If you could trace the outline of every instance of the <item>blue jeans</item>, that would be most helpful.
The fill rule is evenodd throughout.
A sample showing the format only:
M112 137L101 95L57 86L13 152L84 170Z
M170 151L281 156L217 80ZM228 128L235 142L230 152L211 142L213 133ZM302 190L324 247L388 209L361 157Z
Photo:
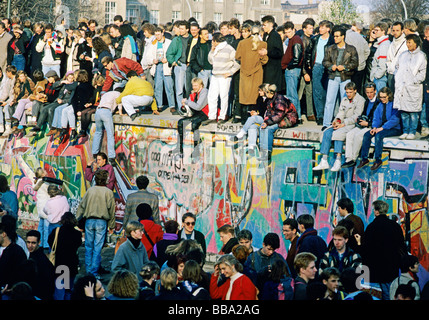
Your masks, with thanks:
M383 88L387 86L387 84L388 80L386 75L384 75L384 76L378 79L374 78L373 82L375 83L377 92L378 92Z
M61 120L62 118L62 113L65 108L69 106L70 105L66 103L58 106L54 109L54 115L51 127L56 128L62 128Z
M368 159L369 151L371 145L371 141L374 136L375 141L374 144L374 158L377 162L381 161L381 157L383 149L383 141L385 137L395 136L401 133L401 129L385 129L374 135L376 136L371 135L370 131L366 132L363 138L361 152L361 156L362 160Z
M209 82L211 78L212 73L211 75L212 70L201 70L197 75L198 78L202 79L203 83L205 88L208 88Z
M346 96L345 91L345 87L347 83L351 81L350 79L343 81L342 82L340 77L335 77L333 80L329 78L326 99L325 110L324 108L323 126L327 127L331 125L334 115L334 110L338 95L338 92L340 92L340 99Z
M156 67L155 78L155 90L154 95L159 109L163 106L163 90L165 85L166 94L169 107L175 107L174 93L173 84L173 80L171 76L165 76L163 70L163 64L159 63Z
M403 133L412 134L416 134L418 125L419 117L419 112L408 112L402 111L401 114Z
M420 122L422 127L429 127L429 125L427 119L427 105L425 101L422 105L422 110L420 114Z
M187 86L186 81L186 71L187 67L186 64L181 64L180 66L178 65L174 67L175 82L176 98L176 108L180 108L182 100L185 96L185 92L189 91L184 87Z
M273 145L274 134L275 132L278 128L278 124L275 124L268 126L264 129L260 128L259 133L259 138L260 136L259 142L260 148L261 150L272 151Z
M101 264L101 252L103 247L107 229L107 221L103 219L87 219L85 226L85 263L86 271L94 275L98 275L98 270Z
M253 147L256 146L256 142L258 137L259 128L263 122L263 118L259 115L255 115L248 118L245 123L242 129L243 131L247 132L248 136L248 145Z
M320 150L321 154L326 155L328 155L331 147L332 137L334 130L331 126L323 132L323 136L321 145ZM334 151L335 155L339 153L342 153L344 142L344 141L335 140L334 143Z
M102 108L98 108L95 113L94 119L95 121L96 127L93 138L92 150L92 154L98 154L100 150L103 138L104 129L106 130L107 138L107 145L108 157L112 159L116 157L115 143L114 138L114 127L112 114L110 109Z
M287 69L285 70L286 92L286 97L289 98L294 105L296 109L298 116L299 120L301 117L301 112L300 101L298 95L298 85L300 81L301 72L301 68L296 68L292 69Z
M323 83L323 77L325 70L324 65L317 63L313 67L312 76L313 94L313 98L316 114L317 120L322 120L324 115L324 110L326 102L326 96L327 92L325 87Z
M17 69L17 71L21 71L25 69L26 60L22 54L17 54L16 56L15 54L11 63L11 65L16 67Z
M39 220L38 229L39 233L40 231L41 237L40 241L41 243L41 247L45 248L49 248L48 240L49 232L49 223L47 219L40 218Z

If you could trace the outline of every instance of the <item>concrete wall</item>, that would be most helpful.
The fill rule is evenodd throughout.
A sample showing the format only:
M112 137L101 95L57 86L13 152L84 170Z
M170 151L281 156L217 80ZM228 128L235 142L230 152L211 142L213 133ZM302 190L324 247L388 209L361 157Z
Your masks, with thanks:
M361 169L349 168L333 174L328 170L317 174L311 170L315 162L319 162L320 129L307 126L277 132L271 166L259 162L254 158L246 159L246 146L242 144L233 145L229 138L240 129L238 125L228 124L218 127L214 125L201 130L203 139L201 156L193 160L190 155L193 149L190 144L185 146L185 156L181 158L171 156L168 151L175 147L178 117L172 116L167 111L159 116L148 116L137 118L133 124L128 117L115 116L116 132L116 153L120 166L115 169L117 181L115 192L117 207L117 232L121 230L124 205L127 195L135 190L134 178L145 173L150 179L149 189L158 195L163 219L179 219L183 213L190 211L198 215L196 228L205 234L209 253L217 253L222 245L216 232L217 228L228 222L242 229L247 228L254 234L254 245L260 248L264 234L275 231L282 237L280 253L286 254L287 243L281 235L282 221L288 217L295 217L303 213L310 213L314 215L319 233L327 242L331 239L331 231L336 222L336 201L341 197L346 196L352 199L355 205L355 213L361 217L366 225L374 219L371 204L376 199L386 200L390 205L392 215L396 215L405 229L405 221L409 216L411 235L411 252L418 256L425 267L429 267L427 248L429 243L428 230L428 174L429 158L427 141L404 141L387 138L382 167L377 172L371 172L368 166ZM44 166L52 176L65 180L65 190L74 211L89 185L83 175L84 168L92 158L91 149L92 141L82 138L75 145L59 144L41 135L30 138L12 136L7 139L0 139L0 170L8 176L12 190L17 192L20 204L20 222L22 228L36 228L38 219L35 207L35 192L32 186L35 168Z

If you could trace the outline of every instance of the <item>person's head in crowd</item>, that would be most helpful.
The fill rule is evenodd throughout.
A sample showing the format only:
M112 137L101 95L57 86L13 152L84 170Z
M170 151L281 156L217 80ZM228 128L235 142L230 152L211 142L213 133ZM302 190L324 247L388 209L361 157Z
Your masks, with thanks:
M341 217L345 217L348 215L353 213L354 211L354 205L351 199L347 198L343 198L337 201L337 203L338 211Z
M136 274L126 269L122 269L115 272L110 280L108 284L107 289L110 294L120 298L127 299L136 299L139 292L139 282Z
M71 295L71 300L92 300L96 296L95 287L96 289L97 279L93 274L87 273L85 274L80 274L75 278Z
M212 48L214 48L221 43L226 41L225 35L224 37L221 33L214 33L212 39Z
M265 93L266 98L271 99L276 95L277 91L277 86L274 84L269 84L268 86L264 87Z
M96 186L106 186L108 181L109 175L108 171L100 169L101 170L97 170L94 175L94 179Z
M200 28L198 24L199 23L193 22L191 24L190 22L190 27L189 31L191 35L193 38L197 38L199 34Z
M136 185L139 190L146 190L148 185L149 185L149 180L146 175L141 175L136 178Z
M402 257L400 266L401 272L401 273L405 274L409 272L416 274L418 272L419 266L419 260L416 256L408 254Z
M54 32L54 28L52 24L48 23L44 26L45 36L45 38L48 39L52 38Z
M404 32L404 24L400 21L395 21L392 25L392 32L391 30L392 36L396 39L398 39Z
M409 284L400 284L396 290L394 296L395 300L414 300L416 295L416 292L414 288Z
M278 260L273 261L270 268L268 278L272 281L276 283L278 283L283 279L286 277L290 277L289 270L287 265L285 261L283 260L278 259Z
M345 249L346 251L346 246L350 236L350 234L347 228L342 226L337 226L332 232L333 238L333 242L334 246L339 253L344 253Z
M340 26L334 26L332 30L333 35L335 44L342 46L345 42L346 30Z
M287 218L287 219L283 221L283 223L282 232L286 240L292 241L298 234L298 224L296 220L292 218Z
M100 36L92 38L92 45L94 52L98 55L104 51L105 51L109 52L109 48L108 46Z
M240 263L244 264L246 261L251 252L250 251L247 246L238 244L232 248L232 253Z
M65 212L61 217L59 224L63 226L69 226L74 227L78 225L76 217L72 212L68 211L69 212Z
M217 229L217 234L218 232L221 242L225 245L231 239L235 237L235 232L234 227L228 224L227 224Z
M47 191L48 195L52 198L63 194L61 189L58 185L54 184L50 184L48 187Z
M153 211L151 206L149 204L145 203L140 203L136 208L136 214L140 221L143 220L152 220Z
M215 268L217 268L221 274L222 274L227 278L233 277L238 272L242 272L243 270L243 266L237 259L234 255L227 254L229 255L224 255L219 258L216 263Z
M183 229L186 234L190 234L194 232L196 221L196 217L193 213L189 212L186 212L182 217L182 227Z
M389 208L389 204L386 202L382 200L375 200L372 204L375 216L383 215L387 215Z
M170 291L174 289L177 286L178 282L178 277L177 273L173 268L167 267L162 270L160 277L161 282L161 286L166 290Z
M88 22L88 27L89 31L94 32L92 33L96 32L96 28L98 27L98 24L96 20L92 19L91 18Z
M10 300L17 301L29 301L36 300L35 296L34 296L32 287L26 282L21 281L14 284L11 289L10 294Z
M269 257L270 256L274 254L275 250L276 250L281 247L280 246L280 241L279 236L275 233L267 233L264 237L261 250L262 254Z
M317 258L314 254L307 252L301 252L303 253L299 253L295 256L294 263L294 268L298 276L299 276L307 282L315 278L317 270L315 263L317 259Z
M16 78L15 77L17 73L17 69L16 66L10 65L9 64L6 68L6 76L10 79Z
M357 281L360 276L360 274L355 270L357 269L350 267L348 267L342 270L340 277L340 282L343 290L348 294L355 292L361 289L360 284L358 288L358 284Z
M164 223L164 228L166 233L175 234L177 234L179 229L179 225L177 221L173 220L169 220Z
M164 30L162 28L158 27L156 27L154 31L155 38L158 42L162 42L164 37Z
M382 37L388 34L389 25L385 22L378 22L375 26L373 30L374 32L375 30L375 36L377 39Z
M323 300L325 297L327 289L326 285L319 281L313 281L308 284L306 289L307 299L308 300L312 301L319 300Z
M238 232L236 236L237 239L239 244L245 246L249 251L250 253L253 249L252 248L253 237L252 233L248 230L247 229L243 229Z
M89 77L88 72L84 69L80 69L78 72L76 79L77 82L81 83L85 83L89 81Z
M328 294L331 296L337 292L339 287L340 273L337 268L333 267L326 267L322 272L320 276L321 279L323 283L327 288Z
M294 23L290 21L288 21L283 25L284 27L284 31L287 38L290 39L294 37L296 31L295 28Z
M297 217L297 219L298 227L300 232L302 233L309 229L315 228L314 227L314 218L312 215L308 214L302 214Z
M144 226L138 221L133 220L128 222L125 228L125 235L134 239L138 239L141 240L143 235Z
M178 26L179 32L181 36L185 36L186 37L189 33L189 22L185 20L180 20Z
M116 15L113 20L114 24L115 25L119 27L120 26L124 23L123 17L120 15Z
M252 25L248 23L243 23L241 27L241 34L243 38L244 39L245 39L251 36L252 32Z
M103 75L99 74L98 74L96 75L95 75L92 81L92 84L94 88L101 87L102 87L105 82L105 77Z
M416 33L418 26L415 20L410 18L409 19L405 19L403 22L404 27L403 32L404 32L406 36L410 34Z
M99 168L104 167L107 163L108 159L107 155L103 152L101 152L96 155L96 161L97 165Z
M30 253L35 252L40 246L41 233L37 230L31 230L27 232L26 237L26 244L27 248Z
M116 25L112 25L109 30L109 33L112 38L118 38L122 36L121 34L120 27Z
M151 284L152 282L157 280L159 276L160 272L160 268L156 262L152 261L147 261L142 267L139 273L139 274L143 280Z
M228 21L222 21L219 25L219 31L222 36L225 36L229 35Z
M0 174L0 193L4 193L10 190L9 183L6 176L4 174Z
M262 29L263 29L265 33L269 33L275 28L276 28L275 18L271 15L266 15L261 19L262 25Z
M305 20L302 25L302 29L305 35L309 37L311 37L313 34L315 23L315 21L314 20L310 18Z
M45 78L43 73L42 70L38 69L37 69L33 71L32 76L33 74L33 80L34 78L35 82L39 82L44 81Z
M144 23L146 24L142 25L141 29L143 33L146 38L151 38L155 33L156 28L155 27L153 24L149 23Z
M9 241L14 243L18 240L17 227L17 219L14 217L10 215L5 215L1 217L0 230L0 246L6 247L9 242Z
M377 97L377 93L376 86L374 82L367 82L364 86L365 92L367 99L371 101L375 99Z
M184 267L182 273L182 277L183 281L188 281L192 283L200 283L203 278L202 277L202 272L201 267L199 263L193 260L189 260L185 262Z
M228 24L229 34L236 36L236 37L240 35L240 21L236 18L231 18L229 22L228 20Z
M406 38L406 43L407 47L410 52L414 52L417 48L421 47L422 42L420 37L416 34L410 33L412 34L407 35Z

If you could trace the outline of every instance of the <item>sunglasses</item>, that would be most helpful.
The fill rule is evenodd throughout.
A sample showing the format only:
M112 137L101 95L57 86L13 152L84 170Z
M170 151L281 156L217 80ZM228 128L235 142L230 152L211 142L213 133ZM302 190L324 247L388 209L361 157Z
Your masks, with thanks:
M195 222L186 222L185 224L188 226L192 225L193 227L195 224Z

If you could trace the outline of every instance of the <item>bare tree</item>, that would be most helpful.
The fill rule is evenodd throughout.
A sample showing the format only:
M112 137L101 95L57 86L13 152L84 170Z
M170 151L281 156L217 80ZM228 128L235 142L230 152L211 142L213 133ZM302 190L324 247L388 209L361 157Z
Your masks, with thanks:
M397 0L379 0L377 1L373 1L373 14L374 20L376 20L384 18L388 18L394 20L399 20L401 21L405 19L405 12L403 4L405 4L406 9L408 18L415 17L420 19L429 13L429 0L403 0L405 1Z

